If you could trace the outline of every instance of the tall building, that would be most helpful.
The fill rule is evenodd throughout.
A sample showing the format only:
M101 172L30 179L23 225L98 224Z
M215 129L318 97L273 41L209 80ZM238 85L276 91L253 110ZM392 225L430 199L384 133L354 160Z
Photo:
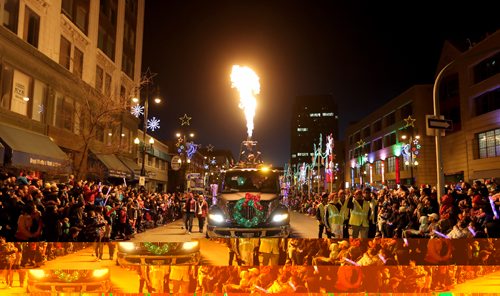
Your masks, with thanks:
M88 171L88 157L92 158L96 155L120 155L134 160L133 140L136 136L138 121L127 110L131 96L137 93L141 78L141 62L145 0L2 0L0 4L0 110L0 145L4 146L4 153L0 157L4 163L3 170L31 170L39 174L52 175L77 171L81 173ZM108 177L131 176L132 172L114 175L114 169L105 165ZM123 106L122 110L102 114L111 106ZM97 111L104 117L108 116L107 120L98 119ZM15 141L9 136L16 133Z
M500 46L500 30L498 30L472 46L464 48L450 42L445 42L437 70L438 74L447 64L452 64L444 70L439 86L439 102L441 114L446 118L453 121L453 130L449 132L442 139L442 154L445 182L470 181L478 179L500 178Z
M334 142L338 142L339 137L338 120L338 107L332 95L312 95L310 96L300 96L295 98L292 111L291 131L291 167L294 171L297 174L303 164L311 164L314 153L314 145L319 146L320 135L322 138L322 152L325 153L325 147L327 143L327 136L331 134Z
M436 180L435 159L435 147L434 138L426 135L426 127L425 114L432 114L432 85L418 85L412 87L355 123L348 126L346 133L346 146L345 180L349 187L358 187L369 186L380 187L384 185L394 189L397 184L435 184Z

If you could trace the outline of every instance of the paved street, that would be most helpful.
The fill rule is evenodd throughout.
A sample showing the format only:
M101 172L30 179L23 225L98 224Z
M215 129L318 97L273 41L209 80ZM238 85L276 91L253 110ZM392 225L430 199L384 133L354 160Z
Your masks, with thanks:
M454 287L454 289L450 292L461 293L489 293L498 295L500 287L500 271L493 273L489 274L484 277L480 277L473 280L467 281Z

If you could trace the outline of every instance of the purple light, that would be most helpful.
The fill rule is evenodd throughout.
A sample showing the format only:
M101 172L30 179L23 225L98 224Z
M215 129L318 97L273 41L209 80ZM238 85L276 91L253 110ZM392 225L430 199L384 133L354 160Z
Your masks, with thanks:
M406 238L402 239L404 240L406 246L409 246L408 239Z
M344 260L350 263L355 266L359 266L359 264L354 261L347 258L344 258Z
M255 288L263 292L268 293L269 293L267 290L259 286L255 285L254 286Z
M433 230L434 234L435 234L443 238L448 239L450 238L446 235L437 231Z
M468 228L468 229L474 237L476 236L476 232L474 230L470 225Z
M499 218L497 211L496 213L496 210L493 198L490 195L489 199L490 201L490 205L494 214L495 218L499 219L497 218Z
M378 254L378 257L383 261L384 265L387 261L382 254Z

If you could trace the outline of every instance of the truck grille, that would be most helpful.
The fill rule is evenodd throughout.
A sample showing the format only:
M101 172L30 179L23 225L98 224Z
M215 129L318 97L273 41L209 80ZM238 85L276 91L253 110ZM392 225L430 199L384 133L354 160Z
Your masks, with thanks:
M244 219L250 220L254 218L257 214L255 209L252 207L243 207L243 209L241 213ZM269 212L269 209L270 201L262 201L261 199L260 204L262 205L264 213L264 219L268 219L267 218ZM227 208L230 217L233 217L234 212L237 201L232 201L227 204Z

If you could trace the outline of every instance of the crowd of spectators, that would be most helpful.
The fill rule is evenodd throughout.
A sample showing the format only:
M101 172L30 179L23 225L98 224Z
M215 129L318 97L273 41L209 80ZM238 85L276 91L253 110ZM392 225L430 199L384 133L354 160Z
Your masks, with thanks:
M327 224L320 210L324 208L338 198L340 204L349 203L349 209L343 213L344 223L342 239L352 236L352 224L350 220L353 209L353 200L356 200L362 204L366 201L370 208L367 214L369 223L367 236L359 236L364 238L371 237L391 237L406 238L433 237L445 235L450 238L469 238L500 237L500 187L492 179L485 182L476 181L471 185L465 182L446 186L444 195L438 202L436 189L428 185L423 185L419 188L403 186L397 189L387 189L373 190L369 188L351 190L347 189L331 193L315 194L291 193L290 204L292 210L312 216L318 216L319 224ZM329 237L334 235L328 225L325 225L326 233ZM320 206L326 198L324 207Z

